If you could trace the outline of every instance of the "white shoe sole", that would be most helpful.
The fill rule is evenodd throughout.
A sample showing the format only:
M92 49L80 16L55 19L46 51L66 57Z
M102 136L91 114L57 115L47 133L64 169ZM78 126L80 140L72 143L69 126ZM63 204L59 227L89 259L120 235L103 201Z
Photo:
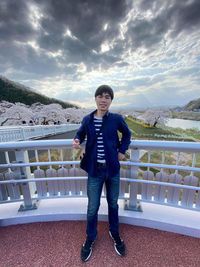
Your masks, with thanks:
M90 252L90 253L87 258L86 258L84 262L88 261L92 254L92 248Z
M118 251L116 247L116 244L114 238L112 236L111 232L109 230L109 234L111 238L114 242L114 248L117 254L122 257L124 255L121 255ZM123 240L122 239L122 241L123 241Z

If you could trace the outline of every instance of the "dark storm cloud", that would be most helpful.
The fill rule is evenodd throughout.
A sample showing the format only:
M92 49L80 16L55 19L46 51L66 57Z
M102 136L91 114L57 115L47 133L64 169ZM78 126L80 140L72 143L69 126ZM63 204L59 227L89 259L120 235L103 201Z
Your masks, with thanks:
M33 74L33 73L39 77L47 76L52 75L57 75L62 73L60 69L58 68L56 60L53 58L48 57L47 55L43 54L42 57L30 46L8 43L1 43L0 41L1 50L0 57L0 61L4 63L0 65L0 70L1 74L4 71L5 67L8 68L15 68L16 72L22 72L26 73ZM12 78L16 78L18 77L14 77Z
M49 75L59 72L58 61L68 69L67 65L73 63L78 64L82 62L87 66L87 69L91 69L101 65L107 68L114 63L123 61L113 49L113 53L100 53L101 47L104 41L111 42L119 35L119 24L126 16L131 6L128 2L123 0L95 1L66 1L62 0L58 1L45 0L41 1L33 0L29 1L21 0L1 0L0 5L0 37L1 59L8 65L14 69L20 69L30 73L33 71L46 75L49 70ZM38 9L40 18L39 21L39 27L34 27L30 17L30 7L34 4ZM47 56L48 52L56 53L58 50L62 50L62 57L56 60ZM40 49L40 54L32 48L27 43L33 39ZM67 29L70 30L74 38L69 37L65 34ZM107 29L105 32L103 28L107 23ZM19 43L23 43L23 46L19 47ZM2 67L1 72L5 71Z
M67 59L74 63L78 63L83 62L86 64L88 68L92 68L96 65L101 64L103 64L105 68L109 65L114 63L120 61L120 58L113 56L108 53L100 54L96 53L92 50L84 43L77 40L74 40L70 38L66 38L65 43L64 41L64 46L66 58L67 61Z
M175 38L181 32L185 33L199 29L200 19L198 12L200 9L200 1L178 1L145 0L141 1L121 0L103 0L99 1L87 0L61 0L57 1L51 0L0 0L0 60L5 63L0 65L2 73L8 66L15 69L31 73L35 72L39 75L56 75L65 71L71 73L70 64L76 65L83 62L89 71L100 66L105 69L112 67L114 63L117 67L122 67L127 65L125 56L127 51L135 51L141 47L145 47L147 51L154 51L164 39L166 33L170 32L171 38ZM127 30L124 34L124 39L120 39L120 23L124 23L131 8L139 10L139 16L130 19L127 25ZM32 5L38 7L37 12L39 12L38 27L35 27L31 18L30 8ZM104 43L111 45L108 51L102 53L101 48ZM28 41L34 41L39 48L39 51L28 45ZM63 55L57 58L52 56L47 52L56 53L60 50ZM152 18L143 17L144 11L152 11ZM65 35L68 29L72 34ZM73 66L75 72L77 68Z
M15 72L33 73L41 76L49 74L55 74L57 71L56 62L49 58L45 55L41 55L36 52L30 45L27 45L27 42L30 41L37 36L37 32L34 28L30 20L30 5L31 1L16 0L9 0L5 1L1 1L0 4L0 60L4 63L0 65L0 71L3 72L8 68L17 71Z
M0 2L0 40L9 41L17 40L21 40L23 41L27 40L33 35L36 33L31 24L29 18L28 13L29 15L28 8L28 1L20 0L6 0L8 1L3 0L1 1Z
M198 0L182 0L184 1L176 0L170 0L166 1L160 0L143 0L139 2L140 10L143 11L151 10L154 12L159 13L159 16L163 16L163 20L167 20L170 21L170 27L176 32L184 31L193 28L197 29L200 23L200 18L199 14L200 6L200 1Z
M140 2L139 7L141 13L148 10L156 14L150 19L142 16L134 20L131 20L128 26L128 30L126 34L126 40L128 40L133 49L141 47L146 47L148 51L148 49L156 48L156 45L163 41L166 33L170 31L170 35L173 39L180 33L186 33L193 31L198 30L200 26L200 18L199 14L200 6L200 0L188 1L168 1L168 2L156 0L152 1L145 0Z
M169 17L171 16L173 21L174 21L174 34L176 34L182 31L189 31L194 30L194 31L199 29L200 25L200 17L199 13L200 9L200 1L198 0L194 0L196 1L176 1L174 7L169 10Z
M67 28L69 28L73 34L80 40L86 44L90 49L99 50L101 43L105 40L111 40L116 37L119 33L119 24L124 18L130 9L131 5L127 1L121 0L112 0L92 1L94 0L84 1L80 0L76 1L63 1L65 0L57 1L50 0L52 1L44 0L46 1L36 1L41 7L44 13L49 15L48 17L44 17L42 21L42 26L45 31L51 35L55 33L63 31ZM108 28L107 31L103 31L104 24L108 24ZM57 25L55 28L55 24Z
M42 48L51 50L60 49L64 50L64 55L69 61L77 63L80 62L84 62L90 69L96 64L102 64L106 65L111 64L120 60L119 56L114 51L108 55L100 54L101 46L104 41L110 42L119 36L119 23L123 21L130 9L131 5L126 3L128 2L121 0L115 1L83 1L81 0L77 1L41 1L36 1L44 13L49 15L44 17L41 22L42 31L38 41ZM67 29L70 30L74 38L64 35ZM103 29L107 23L107 30ZM46 35L43 34L45 31Z
M169 28L167 23L162 19L161 20L159 16L158 18L153 19L150 21L146 20L138 19L134 21L130 22L128 31L126 35L126 39L129 40L131 45L133 49L141 47L151 48L156 44L163 40L163 35L167 32Z

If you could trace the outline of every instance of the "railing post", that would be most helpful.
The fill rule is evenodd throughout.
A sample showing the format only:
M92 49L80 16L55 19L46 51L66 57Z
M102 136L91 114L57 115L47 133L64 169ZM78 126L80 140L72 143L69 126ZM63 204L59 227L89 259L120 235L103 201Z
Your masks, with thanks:
M27 150L16 150L15 153L16 161L19 162L29 163L29 158ZM25 167L24 169L25 175L27 179L33 178L31 174L31 172L30 167ZM29 185L31 195L35 194L36 188L35 184L32 183L30 184Z
M124 208L128 210L137 211L142 211L142 208L140 202L137 198L138 188L138 183L132 183L131 181L130 186L130 192L129 199L127 200L125 200L125 206ZM130 155L130 160L133 162L139 162L140 151L136 148L136 149L131 150ZM131 166L130 175L131 173L131 178L136 179L138 178L138 167L136 166Z
M22 140L26 140L26 134L24 128L20 128L22 137Z
M37 204L32 202L31 194L29 186L30 185L26 182L25 182L21 184L22 193L24 198L23 201L24 199L24 204L21 204L19 210L17 211L25 211L30 210L37 209ZM19 179L22 179L27 180L27 178L25 172L25 168L23 167L19 167Z
M8 198L7 190L6 189L6 185L0 184L0 201L5 200L9 199ZM4 179L4 177L3 173L0 173L0 181L3 181Z
M42 124L41 126L39 126L40 131L43 137L45 136L44 127Z

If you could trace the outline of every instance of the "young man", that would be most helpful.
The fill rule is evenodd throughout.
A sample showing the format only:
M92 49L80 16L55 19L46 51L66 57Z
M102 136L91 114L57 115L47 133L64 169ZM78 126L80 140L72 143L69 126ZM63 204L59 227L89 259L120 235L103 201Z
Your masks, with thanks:
M119 237L118 203L120 180L119 174L120 168L119 160L123 160L125 157L125 153L130 143L131 134L126 123L120 114L109 113L109 108L114 97L113 91L108 85L103 85L98 87L95 93L95 99L97 107L97 110L84 117L81 125L73 141L73 148L80 148L80 144L84 141L87 135L85 154L81 162L81 168L85 170L88 174L87 189L88 198L86 240L81 249L81 257L82 261L87 261L90 257L92 253L92 247L97 236L97 225L98 213L103 184L105 183L106 189L106 195L108 206L109 229L109 233L114 242L114 246L117 253L121 256L125 256L125 246L124 241ZM118 130L122 135L121 142L118 137Z

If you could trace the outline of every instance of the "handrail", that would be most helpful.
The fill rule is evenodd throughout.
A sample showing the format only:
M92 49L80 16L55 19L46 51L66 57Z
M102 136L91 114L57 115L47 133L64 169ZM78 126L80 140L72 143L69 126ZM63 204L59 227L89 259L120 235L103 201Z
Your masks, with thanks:
M188 189L200 191L200 187L194 186L189 185L177 184L166 182L153 181L141 179L137 179L125 178L121 177L120 180L132 183L139 183L150 184L167 186L171 187L175 187L184 189ZM40 182L45 181L64 181L77 180L75 181L81 180L85 180L88 178L85 176L74 176L70 177L57 177L43 178L39 178L39 180ZM26 179L28 180L23 179L9 180L4 181L0 181L0 184L18 184L29 183L33 183L37 182L37 178L32 178L34 179Z
M167 169L182 170L187 171L200 172L200 168L196 167L185 166L171 165L164 164L148 163L141 163L129 161L121 161L120 164L122 165L129 166L148 167L160 168ZM20 163L14 163L4 164L0 164L0 168L6 168L21 167L25 167L44 166L59 165L63 166L68 165L76 165L80 164L80 161L52 161L50 162L46 162Z
M199 152L200 150L200 142L192 142L170 141L163 141L143 140L131 140L130 148L133 149L160 150L177 151L179 151L188 152L186 151L195 152ZM72 139L61 139L59 140L48 140L30 141L10 142L4 143L0 143L0 150L5 150L5 149L9 150L16 149L39 148L37 147L44 148L51 148L67 146L71 146L72 144Z

